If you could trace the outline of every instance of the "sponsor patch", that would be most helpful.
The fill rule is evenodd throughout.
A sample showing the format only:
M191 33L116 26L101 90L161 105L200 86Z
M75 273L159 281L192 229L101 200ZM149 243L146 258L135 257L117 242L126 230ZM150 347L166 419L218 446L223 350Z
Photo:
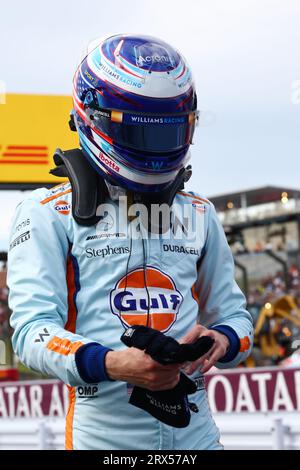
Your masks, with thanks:
M12 250L13 248L30 239L30 231L26 231L17 237L10 243L9 250Z
M96 249L89 247L85 250L86 256L88 258L95 258L100 257L105 258L105 257L113 255L128 254L130 253L130 249L126 246L114 247L108 245L104 248L100 249Z
M64 200L61 200L56 202L54 207L56 211L60 213L60 214L67 215L70 213L70 207L71 207L69 203L68 202Z
M30 225L30 219L28 218L24 220L17 224L14 229L14 233L19 232L24 229L26 229L27 226Z
M115 287L110 294L110 305L112 313L117 316L126 328L135 325L142 325L146 326L148 320L148 326L163 332L169 330L176 320L183 298L171 277L159 269L148 265L145 269L139 268L132 271L118 281Z
M77 341L73 343L68 339L66 338L63 339L56 336L51 339L47 345L47 349L48 349L59 354L64 355L74 354L83 344L81 341Z
M86 239L86 241L90 241L95 240L106 238L115 238L126 237L126 234L121 232L119 233L103 233L103 234L87 236Z
M36 338L34 342L36 343L40 342L44 342L46 340L43 338L50 336L50 334L47 329L48 328L44 328L43 331L38 334L38 338Z
M98 386L96 385L88 385L84 386L78 386L77 389L77 394L78 398L95 398L97 393L98 393Z
M185 254L189 254L194 255L200 257L200 252L199 250L192 247L189 247L171 244L163 244L163 250L166 252L180 253Z
M115 164L116 163L104 154L105 153L100 152L98 157L100 161L106 165L108 167L119 173L120 172L120 168L119 166Z

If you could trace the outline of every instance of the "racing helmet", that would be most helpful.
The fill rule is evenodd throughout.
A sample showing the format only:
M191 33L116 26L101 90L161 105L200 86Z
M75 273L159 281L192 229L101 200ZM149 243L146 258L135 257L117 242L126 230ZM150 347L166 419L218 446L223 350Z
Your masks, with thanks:
M181 54L165 42L150 36L120 34L101 39L89 51L76 70L73 82L73 102L74 108L72 112L73 130L77 130L83 153L96 170L108 181L136 192L158 192L171 186L180 170L185 167L189 158L189 148L191 144L198 115L197 108L197 99L190 69Z

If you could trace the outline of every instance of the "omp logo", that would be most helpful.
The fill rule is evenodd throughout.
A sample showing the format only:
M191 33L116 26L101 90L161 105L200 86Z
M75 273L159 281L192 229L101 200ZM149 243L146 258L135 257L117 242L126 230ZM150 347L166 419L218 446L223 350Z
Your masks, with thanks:
M135 269L119 280L110 295L110 305L112 313L118 316L124 326L129 327L135 325L147 325L147 319L149 318L148 326L164 332L168 330L176 320L183 298L181 293L177 289L175 284L171 277L157 268L147 266L145 269L141 268Z
M57 201L54 207L56 211L64 215L68 215L70 212L70 205L67 201L63 200Z
M90 385L92 386L78 386L77 389L78 397L81 398L94 398L96 393L98 392L98 386L94 385Z

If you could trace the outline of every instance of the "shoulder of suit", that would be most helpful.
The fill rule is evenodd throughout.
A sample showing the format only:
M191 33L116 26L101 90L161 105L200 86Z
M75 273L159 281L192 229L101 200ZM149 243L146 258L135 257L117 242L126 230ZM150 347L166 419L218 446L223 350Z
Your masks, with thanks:
M55 210L55 212L61 213L66 215L70 213L71 208L72 192L71 184L69 182L65 182L49 189L45 188L40 188L33 191L24 199L23 203L31 201L40 205L46 208L53 209Z
M71 185L68 181L64 183L60 184L53 187L49 189L43 188L40 194L38 194L40 204L42 205L46 205L52 203L54 202L52 201L57 201L60 199L65 199L70 200L71 195L72 191Z
M47 188L39 188L31 192L23 201L34 201L42 205L53 205L61 199L69 201L71 200L71 196L72 190L70 182L64 182L49 189Z
M177 197L183 201L185 201L189 202L193 204L204 205L212 205L211 201L202 195L192 191L180 191L177 193Z

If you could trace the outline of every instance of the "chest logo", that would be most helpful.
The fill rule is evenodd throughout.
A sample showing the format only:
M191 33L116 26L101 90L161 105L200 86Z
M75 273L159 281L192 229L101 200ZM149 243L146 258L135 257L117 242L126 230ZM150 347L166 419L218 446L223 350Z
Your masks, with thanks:
M163 332L169 330L176 320L183 298L171 277L159 269L148 265L145 269L141 268L136 269L130 272L119 280L110 294L110 307L113 314L118 316L125 328L135 325L141 325L148 326Z
M56 211L60 213L60 214L67 215L70 213L70 205L67 201L63 200L59 200L61 201L57 201L54 207Z

